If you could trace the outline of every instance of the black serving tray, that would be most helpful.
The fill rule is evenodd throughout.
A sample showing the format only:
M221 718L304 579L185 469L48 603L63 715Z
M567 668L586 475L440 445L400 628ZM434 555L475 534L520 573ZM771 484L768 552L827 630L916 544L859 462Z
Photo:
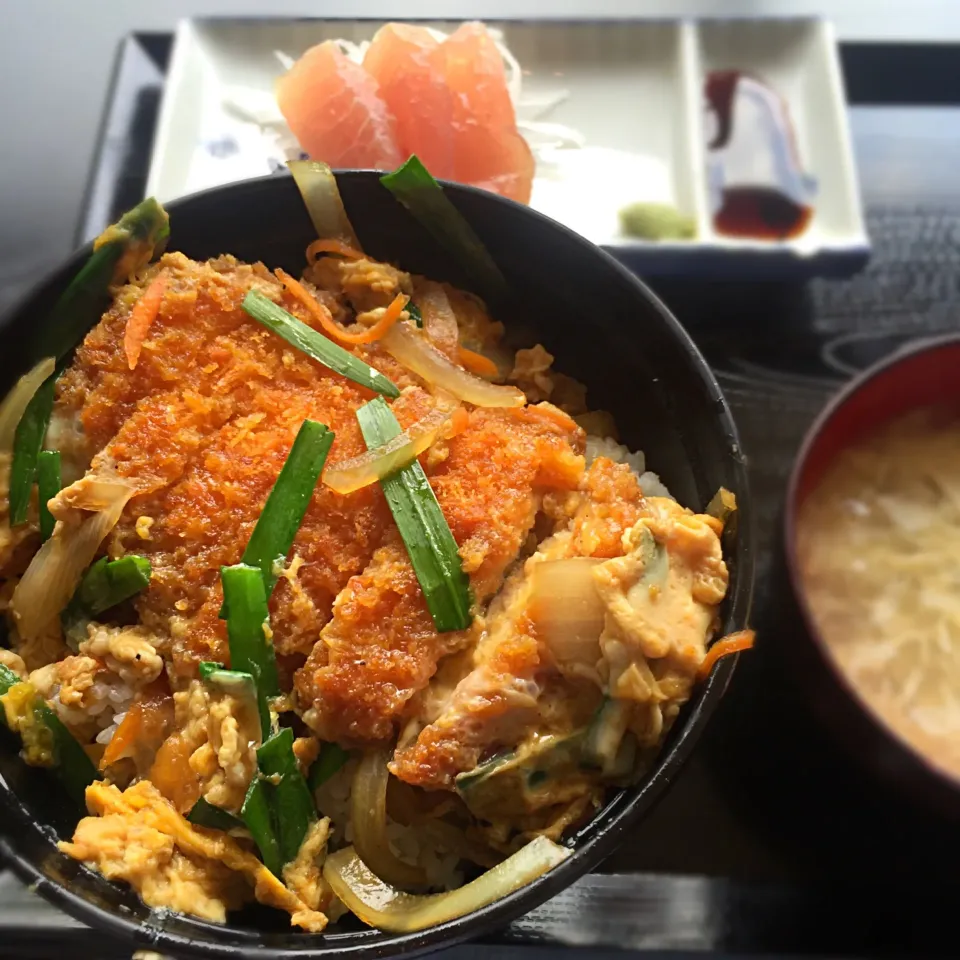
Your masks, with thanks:
M749 464L761 549L756 612L759 646L742 660L727 696L668 795L605 866L494 938L497 957L556 957L556 945L586 949L597 958L619 948L659 951L826 955L955 955L953 881L960 858L960 821L928 812L869 779L814 720L793 684L781 653L795 625L783 623L773 573L785 480L804 431L830 394L849 376L912 339L957 329L960 318L960 47L853 43L840 47L873 257L866 270L850 280L794 284L661 281L653 285L692 334L717 374L737 419ZM77 240L87 240L142 196L171 39L170 35L136 33L121 47ZM8 876L0 878L0 955L55 956L68 943L80 953L108 957L128 954L28 895ZM458 960L487 955L490 946L457 947Z

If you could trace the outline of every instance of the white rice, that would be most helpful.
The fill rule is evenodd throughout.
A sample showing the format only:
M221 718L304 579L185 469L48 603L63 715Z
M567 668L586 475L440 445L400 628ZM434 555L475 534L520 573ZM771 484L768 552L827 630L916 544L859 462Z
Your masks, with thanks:
M588 465L596 458L602 456L619 463L626 463L638 477L641 489L646 496L656 496L674 499L657 474L647 470L643 451L632 452L626 447L611 438L588 434L586 440L586 458Z
M461 886L464 878L462 872L456 869L460 861L459 854L421 845L416 829L388 820L387 834L391 850L396 854L401 861L420 867L425 871L429 885L433 888L449 890Z
M98 733L95 739L97 743L105 745L109 743L117 729L127 715L127 711L115 714L110 725L106 727Z
M641 475L645 470L645 457L642 451L633 453L626 447L611 438L588 434L586 438L586 449L585 454L588 465L601 455L619 463L626 463L637 475Z
M650 471L646 471L639 476L639 482L641 489L646 496L653 497L663 497L675 500L667 487L663 484L658 475Z
M80 726L94 718L101 730L97 737L98 743L107 743L132 702L135 692L129 684L117 677L112 677L109 682L97 679L91 687L87 697L92 699L88 706L78 707L64 705L60 700L60 688L58 683L53 693L52 703L60 719L69 726ZM112 731L106 739L101 739L108 731Z
M329 817L331 822L331 839L335 848L353 840L349 822L350 803L349 799L354 775L359 761L355 759L349 761L315 791L317 807L322 816Z

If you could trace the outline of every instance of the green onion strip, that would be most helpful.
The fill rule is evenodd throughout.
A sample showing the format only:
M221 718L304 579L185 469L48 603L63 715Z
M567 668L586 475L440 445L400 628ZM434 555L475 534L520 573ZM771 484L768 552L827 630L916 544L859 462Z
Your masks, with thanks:
M299 320L258 291L251 290L244 299L242 307L252 318L321 364L352 381L376 393L393 398L399 396L399 390L393 382L362 360Z
M39 523L41 539L44 543L52 534L55 524L55 520L48 507L48 502L60 492L62 484L61 477L61 457L59 451L43 451L38 455L37 466L37 480L39 504Z
M467 629L472 621L469 582L462 569L457 544L444 517L435 495L419 462L415 461L380 481L438 632L443 632ZM364 439L369 449L384 444L401 432L400 425L382 397L377 398L358 409L357 416Z

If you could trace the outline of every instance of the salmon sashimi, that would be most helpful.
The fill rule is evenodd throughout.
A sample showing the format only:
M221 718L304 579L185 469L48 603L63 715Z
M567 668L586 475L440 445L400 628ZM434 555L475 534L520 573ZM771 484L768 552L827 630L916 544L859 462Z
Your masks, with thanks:
M334 41L327 41L310 49L276 82L277 103L287 123L305 151L335 168L367 168L391 171L406 158L398 146L395 117L382 98L376 79L361 66L347 58Z
M433 176L481 187L526 204L530 200L535 164L530 147L519 132L501 52L483 23L464 23L442 42L426 27L399 23L388 23L376 33L360 65L347 58L332 40L312 48L277 82L277 104L300 144L312 157L334 167L393 168L415 152Z
M306 722L324 739L351 743L374 742L391 737L414 696L428 684L440 658L469 643L469 632L437 634L403 544L392 529L387 542L362 575L352 578L334 604L333 613L306 665L297 673L296 688ZM464 571L468 573L475 601L481 607L501 586L505 570L518 555L533 526L544 491L577 488L583 473L582 432L568 419L568 425L532 411L475 410L465 430L449 441L442 459L426 468L429 480L459 548Z
M434 177L449 179L455 178L454 157L453 94L446 82L442 66L436 55L440 43L428 28L409 24L389 23L378 31L364 56L363 66L378 83L381 95L395 117L398 142L405 156L415 152Z
M453 94L454 162L455 180L489 189L522 203L528 203L531 194L535 163L530 147L517 130L515 112L509 93L501 54L485 26L480 23L465 23L449 36L437 51L447 84Z

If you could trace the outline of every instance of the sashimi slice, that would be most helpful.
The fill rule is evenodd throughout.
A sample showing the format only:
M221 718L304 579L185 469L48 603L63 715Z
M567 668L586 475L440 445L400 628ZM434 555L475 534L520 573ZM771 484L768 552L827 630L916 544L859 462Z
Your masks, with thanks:
M304 150L314 159L325 162L335 168L368 168L392 170L406 159L398 144L395 121L380 93L377 82L363 67L347 58L334 41L327 41L309 49L277 82L276 95L278 106L288 125Z
M363 66L378 83L381 95L395 118L397 138L404 156L415 153L435 178L451 178L455 176L453 149L452 110L452 93L445 80L442 65L438 63L435 54L441 44L426 27L400 23L388 23L376 33L364 57Z
M529 202L534 172L535 162L528 144L517 130L514 106L510 98L502 57L493 39L482 22L464 23L442 43L434 55L453 96L454 180L490 189L523 203Z

